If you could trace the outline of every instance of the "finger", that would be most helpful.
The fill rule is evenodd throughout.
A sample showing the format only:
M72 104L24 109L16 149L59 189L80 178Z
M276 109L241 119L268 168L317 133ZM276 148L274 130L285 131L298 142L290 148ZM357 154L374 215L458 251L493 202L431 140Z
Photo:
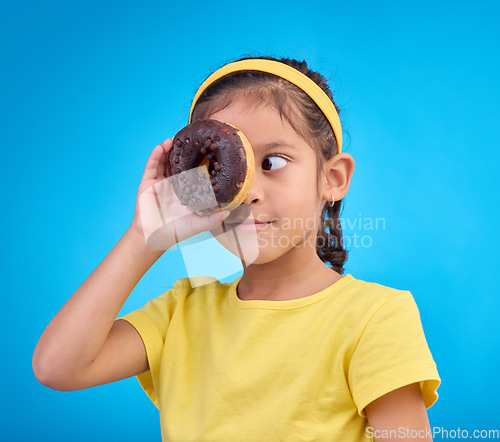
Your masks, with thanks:
M163 153L163 148L161 145L157 145L153 150L148 160L143 174L142 181L153 180L157 177L159 161Z
M167 153L164 151L159 160L159 163L157 173L157 179L160 180L166 178L167 167L166 166L167 157Z
M173 146L173 140L169 138L168 138L163 142L161 144L165 149L166 152L170 151L170 150Z
M197 232L208 231L212 232L217 229L220 229L220 225L224 225L223 222L229 215L231 211L226 210L222 211L218 211L210 215L199 218L196 224L198 224Z
M220 225L229 215L231 212L227 210L222 210L224 211L218 211L214 213L207 217L206 218L205 223L206 221L205 229L208 230L212 230L216 227Z
M213 230L220 225L223 221L230 213L227 209L220 212L216 212L209 215L202 216L191 212L189 216L183 217L184 218L181 222L181 217L177 218L174 220L169 220L168 225L175 230L175 235L176 241L181 241L188 238L205 231Z
M164 141L161 145L163 148L163 153L161 157L159 162L158 173L158 179L160 180L168 177L168 174L167 159L169 155L169 152L173 146L173 142L172 140L168 138L168 139Z

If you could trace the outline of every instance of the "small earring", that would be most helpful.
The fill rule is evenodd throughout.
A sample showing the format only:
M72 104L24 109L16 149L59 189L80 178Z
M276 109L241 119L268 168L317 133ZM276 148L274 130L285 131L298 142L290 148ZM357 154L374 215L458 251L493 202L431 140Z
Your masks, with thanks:
M335 203L334 195L332 193L332 202L328 204L330 204L330 207L333 207Z

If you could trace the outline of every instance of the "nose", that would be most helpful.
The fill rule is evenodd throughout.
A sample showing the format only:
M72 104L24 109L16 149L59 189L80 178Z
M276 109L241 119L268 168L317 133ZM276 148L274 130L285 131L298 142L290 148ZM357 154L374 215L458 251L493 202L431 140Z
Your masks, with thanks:
M230 224L233 222L241 222L241 220L246 219L250 216L254 214L254 208L258 207L258 205L264 201L264 193L263 189L264 185L262 177L258 177L258 171L255 171L254 177L250 185L248 193L246 197L242 203L236 208L226 220L226 222Z
M243 202L243 204L250 206L257 204L262 203L264 199L264 187L262 178L259 174L256 169L253 180L250 186L249 192Z

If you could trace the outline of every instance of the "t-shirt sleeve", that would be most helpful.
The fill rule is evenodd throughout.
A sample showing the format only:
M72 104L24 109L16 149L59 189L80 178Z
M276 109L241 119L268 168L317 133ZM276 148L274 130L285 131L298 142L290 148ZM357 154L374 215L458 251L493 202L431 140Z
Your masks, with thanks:
M352 356L349 369L348 380L352 395L360 416L366 417L364 409L366 405L385 394L398 388L414 383L419 382L426 409L434 404L438 397L437 389L441 381L434 361L426 340L422 326L419 311L412 295L409 291L399 291L381 305L368 320L360 336Z
M161 359L167 332L176 305L177 297L176 288L179 289L179 281L177 281L172 289L149 301L141 308L117 318L122 319L130 323L137 331L140 335L144 343L147 355L149 366L149 370L137 375L138 380L144 390L159 410L159 404L158 397Z

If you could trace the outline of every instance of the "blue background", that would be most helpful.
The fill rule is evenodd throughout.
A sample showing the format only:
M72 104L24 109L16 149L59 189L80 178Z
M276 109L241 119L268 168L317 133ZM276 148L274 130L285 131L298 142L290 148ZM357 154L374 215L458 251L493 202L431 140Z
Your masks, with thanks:
M428 410L431 425L448 429L498 429L499 297L498 223L499 99L499 7L495 1L418 1L248 2L166 2L46 1L3 2L0 8L1 68L2 236L2 399L1 439L11 441L161 440L158 412L135 378L82 391L58 393L40 384L33 375L31 360L35 345L47 324L119 240L132 220L137 189L149 154L156 145L177 132L186 122L191 100L199 84L217 67L244 54L284 56L304 59L329 78L347 134L344 150L355 157L356 167L342 216L346 219L384 218L386 227L370 230L363 226L345 227L345 235L365 237L365 244L351 245L346 271L360 279L411 291L418 305L428 342L442 379L437 403ZM130 312L171 287L176 279L187 276L177 249L165 253L136 286L120 313Z

